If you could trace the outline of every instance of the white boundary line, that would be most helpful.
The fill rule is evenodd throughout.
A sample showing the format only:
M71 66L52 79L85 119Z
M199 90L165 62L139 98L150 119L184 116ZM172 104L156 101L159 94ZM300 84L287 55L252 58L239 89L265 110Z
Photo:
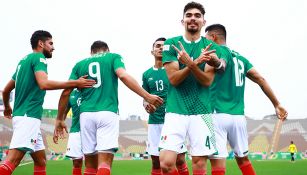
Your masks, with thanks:
M27 162L25 163L19 164L19 166L23 166L33 163L32 160L31 162Z

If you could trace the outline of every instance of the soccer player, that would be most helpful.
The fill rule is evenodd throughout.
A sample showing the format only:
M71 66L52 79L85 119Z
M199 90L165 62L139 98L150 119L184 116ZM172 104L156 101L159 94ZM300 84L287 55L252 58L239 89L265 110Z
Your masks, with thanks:
M10 146L10 151L3 164L0 165L0 175L10 175L19 164L27 151L30 151L30 154L34 162L34 175L42 175L46 174L46 163L45 148L42 137L40 127L43 109L42 107L46 90L70 88L79 87L77 88L92 87L95 81L86 79L80 76L80 79L63 82L48 80L47 69L47 62L46 58L51 58L54 48L51 34L47 31L39 30L34 32L30 40L32 46L33 52L24 57L18 64L16 71L12 77L12 78L5 87L3 92L4 114L7 118L12 118L13 126L13 134ZM9 101L10 92L15 88L15 98L13 114Z
M71 93L69 99L68 105L65 109L65 111L61 111L64 109L62 108L58 110L58 115L64 115L64 119L65 119L70 109L72 109L72 122L68 139L66 156L67 157L71 158L73 162L73 166L72 175L82 175L83 154L82 151L81 146L80 125L80 109L79 107L81 103L81 99L80 92L78 89L74 89ZM58 136L54 134L53 139L54 143L58 144Z
M151 156L152 162L152 166L151 175L161 175L161 170L159 158L159 149L158 147L161 136L161 131L163 126L165 114L165 106L167 98L167 93L169 85L169 81L165 70L162 64L162 49L164 44L165 38L158 38L153 44L152 50L151 52L155 59L155 62L154 66L145 71L142 78L143 83L142 87L151 94L159 95L158 96L164 99L164 103L158 108L156 110L154 106L150 105L146 102L144 102L144 106L147 112L151 114L149 116L148 127L148 138L147 151ZM189 175L188 167L185 160L185 152L187 151L184 145L181 150L177 156L176 165L179 175Z
M126 72L123 59L119 54L114 53L110 53L107 43L100 41L95 41L91 47L91 52L92 56L77 63L74 67L70 76L70 79L75 80L79 75L88 74L90 78L95 79L97 83L93 87L92 89L85 89L81 91L82 100L80 108L80 122L82 149L85 156L85 164L86 168L84 174L86 175L95 174L98 166L98 170L97 175L110 175L114 154L118 148L119 125L118 106L118 78L129 88L140 96L144 98L144 100L157 107L163 103L163 99L155 95L151 95L140 86L135 79ZM63 116L58 115L55 126L56 134L60 136L64 133L63 129L66 128ZM59 103L59 108L66 107L71 88L63 91ZM98 155L98 162L97 159L97 153Z
M245 78L246 77L258 84L266 95L270 100L275 108L276 114L279 119L284 120L287 116L287 111L283 108L270 87L268 83L256 70L248 60L236 52L232 51L233 58L228 61L225 70L219 80L214 82L211 88L216 91L215 95L213 98L213 108L216 113L213 116L213 120L216 136L218 155L213 155L210 159L212 167L212 175L221 175L225 174L226 158L228 154L227 149L227 141L228 141L235 154L236 161L241 170L243 175L252 175L256 174L248 158L248 138L246 124L246 120L244 114L244 100ZM226 48L226 30L224 26L220 24L216 24L209 26L205 29L206 33L206 38L213 41Z
M212 124L212 119L210 113L210 94L209 87L213 81L216 69L223 69L223 63L219 58L226 56L220 49L219 46L201 36L201 30L205 23L204 16L205 12L204 8L201 4L194 2L190 2L184 7L182 23L185 29L184 35L171 38L166 40L163 47L163 55L162 60L167 73L170 84L167 99L165 121L161 135L162 137L159 146L161 148L160 155L160 164L164 175L177 175L175 164L177 155L180 151L181 147L184 143L186 136L189 137L192 162L193 174L202 175L206 174L206 164L207 156L216 153L214 131ZM210 47L215 50L209 51Z
M291 155L291 162L294 162L295 160L294 154L298 151L297 150L296 146L293 141L291 141L288 149Z

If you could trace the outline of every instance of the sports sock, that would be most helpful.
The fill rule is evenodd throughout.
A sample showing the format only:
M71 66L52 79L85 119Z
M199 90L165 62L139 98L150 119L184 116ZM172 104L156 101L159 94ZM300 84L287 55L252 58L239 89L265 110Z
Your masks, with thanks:
M151 175L162 175L162 173L161 169L152 169L151 171Z
M212 168L212 175L225 175L225 168Z
M34 175L46 175L46 166L34 166Z
M189 171L186 163L183 164L179 166L177 166L177 168L179 175L189 175Z
M243 164L238 167L240 168L243 175L256 175L255 171L251 163L249 162L247 162Z
M177 170L178 169L174 169L172 172L166 173L162 173L162 175L179 175L179 174Z
M111 172L110 168L110 165L106 164L107 163L103 163L99 166L98 170L97 175L110 175L110 170Z
M96 175L97 171L96 169L92 168L85 168L84 173L84 175Z
M82 175L82 168L73 168L72 175Z
M206 175L206 170L193 170L193 175Z
M11 175L15 168L15 165L8 161L4 161L0 166L0 174L3 175Z

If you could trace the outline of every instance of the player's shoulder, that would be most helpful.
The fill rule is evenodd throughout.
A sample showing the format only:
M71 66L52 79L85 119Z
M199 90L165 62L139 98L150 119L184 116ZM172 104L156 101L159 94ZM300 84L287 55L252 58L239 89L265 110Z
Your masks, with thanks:
M247 60L247 58L242 55L238 52L234 50L231 50L231 52L232 56L238 58L238 59Z
M122 58L122 56L120 54L112 52L106 52L105 55L106 56L114 58Z
M183 40L183 36L174 36L176 37L167 38L165 42L164 41L164 45L169 44L175 44L179 42L177 41L182 41Z
M46 59L43 53L39 52L34 52L27 54L23 59L23 60L26 59L41 59L46 60Z
M143 76L145 76L152 73L153 71L153 67L148 68L146 71L143 72Z

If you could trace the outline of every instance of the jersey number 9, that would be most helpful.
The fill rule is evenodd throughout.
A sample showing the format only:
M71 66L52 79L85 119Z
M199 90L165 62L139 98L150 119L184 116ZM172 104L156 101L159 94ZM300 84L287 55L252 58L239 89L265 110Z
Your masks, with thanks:
M100 87L102 83L100 69L100 64L97 62L93 62L89 64L89 76L95 79L96 80L96 84L92 87L96 88Z

